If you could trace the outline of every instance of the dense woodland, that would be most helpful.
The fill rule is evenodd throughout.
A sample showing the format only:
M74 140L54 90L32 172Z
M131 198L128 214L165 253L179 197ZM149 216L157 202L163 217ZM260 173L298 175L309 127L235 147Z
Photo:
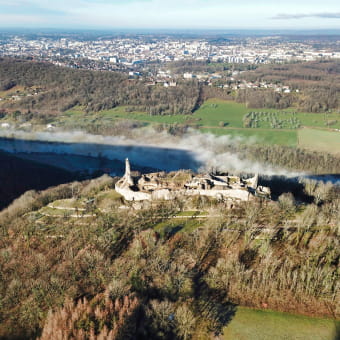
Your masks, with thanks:
M181 61L172 63L168 66L171 70L178 74L186 72L195 73L207 73L211 74L217 72L225 76L230 75L230 71L242 71L236 79L250 81L256 83L264 82L289 86L293 92L289 94L275 92L271 89L248 89L240 90L235 93L227 89L222 90L217 87L203 87L205 98L211 98L215 97L223 99L234 100L246 104L250 108L271 108L282 109L294 106L304 112L322 112L340 108L340 65L339 61L331 61L323 60L321 61L263 65L241 64L233 64L213 62ZM218 80L217 84L224 84L225 82ZM295 90L299 90L298 94Z
M254 162L258 161L266 164L270 164L287 169L298 171L305 171L314 174L340 174L340 157L335 156L327 153L323 153L296 148L278 145L238 144L239 145L230 144L225 146L225 150L231 152L236 152L241 158L253 160Z
M224 204L210 199L196 198L160 203L137 210L116 209L121 202L113 203L110 212L102 213L93 205L89 209L97 214L89 221L78 222L67 216L51 218L43 223L35 223L40 208L55 200L75 196L85 199L113 186L115 180L105 176L95 180L64 185L41 192L28 191L0 214L0 338L39 338L44 340L53 337L87 339L208 339L220 334L240 305L330 317L339 317L339 283L338 278L340 217L338 208L340 203L339 188L313 181L305 181L304 188L312 203L299 206L291 194L282 194L277 202L258 200L236 204L232 209L226 209ZM197 227L182 232L180 220L160 231L155 231L154 227L166 222L180 210L190 206L221 217L195 221Z
M121 73L80 70L58 67L47 63L8 59L0 59L0 91L7 90L15 86L36 87L40 88L38 95L30 97L22 97L20 101L14 101L4 106L10 108L51 113L65 111L77 105L81 105L88 111L97 111L114 108L119 105L135 105L140 110L155 114L189 114L196 107L199 93L198 85L194 82L179 82L177 87L166 88L155 86L147 86L144 82L132 79Z
M250 108L270 108L283 109L293 106L304 112L323 112L340 108L340 61L319 61L295 63L260 65L235 64L187 61L175 62L170 65L170 69L179 74L184 72L197 73L212 73L217 72L225 76L230 74L231 71L244 71L236 78L239 80L245 80L257 83L264 82L289 86L293 92L288 94L273 91L273 89L249 89L239 90L235 93L227 89L222 90L217 87L203 86L204 95L204 99L215 97L245 103ZM216 84L224 84L225 82L218 80Z
M205 99L214 97L246 103L249 108L270 108L283 109L293 106L303 112L322 112L339 109L340 105L340 63L336 61L325 61L285 64L281 65L241 65L233 66L221 63L181 62L170 64L169 67L180 74L184 72L215 72L226 73L235 68L245 71L240 75L240 79L256 82L266 81L272 83L291 86L292 92L287 94L276 92L272 89L247 89L234 91L213 86L207 86L194 80L190 81L178 81L177 87L149 86L143 80L129 79L124 73L80 70L58 67L48 63L21 60L17 59L0 59L0 91L11 89L15 86L20 86L28 88L39 87L38 95L31 97L21 97L20 101L14 101L3 103L2 108L16 109L48 114L65 111L77 105L83 106L86 111L97 111L113 108L120 105L135 106L138 110L147 112L152 115L173 114L190 114L202 104Z

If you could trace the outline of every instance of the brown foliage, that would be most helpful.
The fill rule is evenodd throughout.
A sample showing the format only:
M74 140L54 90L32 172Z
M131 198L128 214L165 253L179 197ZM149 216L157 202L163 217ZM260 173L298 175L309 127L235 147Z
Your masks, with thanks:
M303 95L295 96L290 94L285 96L266 91L254 91L256 90L241 91L238 100L242 102L248 102L250 107L259 107L278 108L282 108L293 105L298 106L301 111L308 112L324 112L333 109L339 108L340 88L340 66L339 61L317 61L279 65L264 65L260 66L254 71L243 73L241 77L249 81L258 82L263 81L287 85L293 89L299 89Z
M154 339L195 338L195 329L219 334L234 311L230 302L259 308L263 307L306 314L333 316L339 313L336 305L340 292L337 277L339 261L339 191L327 186L317 204L301 205L290 197L281 197L281 202L253 201L236 204L233 209L226 209L223 203L216 205L212 214L215 218L189 220L198 228L179 231L180 220L171 218L176 212L174 202L167 202L140 210L116 211L95 216L88 223L65 217L34 223L35 213L26 212L33 207L40 207L68 191L68 187L54 188L31 197L30 203L2 222L0 244L0 337L18 336L32 338L40 332L44 324L42 339L47 339L52 333L71 338L122 338ZM108 183L105 177L95 182L80 183L78 192L88 184L90 195L96 188L93 183L100 185ZM161 233L162 225L171 228L171 222L174 229ZM208 211L211 207L203 202L201 208Z
M75 70L67 68L58 67L51 64L14 59L0 59L0 88L8 87L11 81L15 78L15 84L26 87L38 86L43 90L33 97L26 97L16 102L7 103L7 105L14 109L18 108L26 110L32 110L49 113L53 111L58 112L63 112L77 105L85 107L86 111L97 111L114 108L119 105L135 105L140 110L148 112L152 115L163 114L176 114L191 113L196 104L199 92L196 84L189 82L179 82L177 86L167 89L157 86L147 86L140 80L129 80L126 74L115 72L98 72L87 70Z
M54 312L50 311L47 317L40 340L47 340L54 339L58 340L69 339L86 340L84 339L97 340L107 340L128 339L133 337L129 331L133 322L132 317L139 305L138 298L131 296L126 296L122 299L111 300L106 292L96 297L89 301L85 298L80 300L76 303L67 299L63 307Z

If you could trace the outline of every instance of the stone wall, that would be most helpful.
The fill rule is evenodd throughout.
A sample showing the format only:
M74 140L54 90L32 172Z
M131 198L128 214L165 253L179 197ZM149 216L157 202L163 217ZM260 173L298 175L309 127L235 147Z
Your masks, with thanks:
M250 193L246 190L237 189L225 190L213 190L215 189L209 190L204 190L198 189L200 190L186 190L183 194L190 196L197 195L213 197L218 198L222 197L223 198L228 198L239 199L244 201L248 201L249 199Z
M120 194L127 200L130 201L134 201L151 200L151 194L143 192L137 191L139 192L136 192L128 188L122 188L116 185L115 190Z

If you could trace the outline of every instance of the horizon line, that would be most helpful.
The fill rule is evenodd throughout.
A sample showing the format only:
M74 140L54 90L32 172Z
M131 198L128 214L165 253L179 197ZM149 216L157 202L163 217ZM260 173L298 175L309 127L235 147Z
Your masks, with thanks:
M77 31L119 31L117 30L124 31L174 31L178 32L189 31L204 31L227 32L225 31L234 32L244 31L248 32L250 31L259 32L263 31L284 32L323 32L328 31L336 32L340 34L340 28L250 28L225 28L203 27L195 27L191 28L187 27L179 28L164 27L160 28L152 27L111 27L83 27L79 28L73 27L45 27L15 26L0 26L0 30L35 30L44 31L42 30L51 31L70 31L68 32Z

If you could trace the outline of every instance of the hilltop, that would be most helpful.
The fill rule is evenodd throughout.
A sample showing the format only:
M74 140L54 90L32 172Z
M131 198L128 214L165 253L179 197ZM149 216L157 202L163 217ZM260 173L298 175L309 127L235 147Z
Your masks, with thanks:
M307 180L304 189L314 203L304 204L297 203L291 194L282 194L276 202L258 198L252 201L239 202L228 208L225 202L204 196L181 197L168 201L158 200L141 204L137 208L133 202L127 201L113 189L117 180L106 175L95 180L65 184L40 192L29 191L0 213L1 240L0 273L1 311L0 336L4 338L18 337L27 338L42 334L41 339L47 339L57 332L75 336L82 334L110 335L117 339L161 339L211 337L215 334L221 334L237 313L237 305L333 318L340 316L337 307L338 291L337 270L339 258L339 188Z

